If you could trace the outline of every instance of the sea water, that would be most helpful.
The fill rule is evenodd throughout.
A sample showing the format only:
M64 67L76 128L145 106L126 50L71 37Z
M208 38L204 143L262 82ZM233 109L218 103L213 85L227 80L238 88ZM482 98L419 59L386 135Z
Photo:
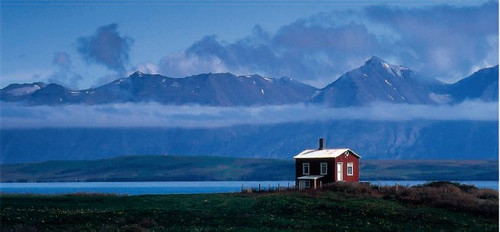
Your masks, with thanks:
M98 193L119 194L132 195L155 194L192 194L215 193L227 193L238 192L248 189L259 189L259 185L262 190L282 188L294 187L295 182L292 180L288 181L207 181L171 182L57 182L35 183L0 183L0 193L31 194L57 194L80 193ZM386 180L382 181L368 180L372 185L381 185L385 186L389 185L412 186L429 182L430 181L404 181ZM498 181L455 181L464 184L474 185L479 188L489 188L498 190Z
M107 193L133 195L152 194L187 194L210 193L224 193L239 192L248 189L258 189L259 185L262 190L291 187L294 187L294 181L185 181L173 181L169 182L56 182L34 183L0 183L0 192L5 193L36 194L56 194L79 193Z

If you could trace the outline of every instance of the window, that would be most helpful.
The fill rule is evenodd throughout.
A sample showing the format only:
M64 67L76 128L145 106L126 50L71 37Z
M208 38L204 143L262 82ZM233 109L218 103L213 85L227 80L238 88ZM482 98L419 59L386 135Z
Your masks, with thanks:
M348 176L352 176L353 174L353 163L351 162L349 163L347 163L347 174Z
M310 188L310 181L308 180L307 179L304 183L304 187L306 188Z
M303 175L309 175L310 173L310 164L308 163L303 163Z
M320 168L321 172L319 173L322 175L327 175L328 170L328 166L326 162L322 162L321 164L320 162Z

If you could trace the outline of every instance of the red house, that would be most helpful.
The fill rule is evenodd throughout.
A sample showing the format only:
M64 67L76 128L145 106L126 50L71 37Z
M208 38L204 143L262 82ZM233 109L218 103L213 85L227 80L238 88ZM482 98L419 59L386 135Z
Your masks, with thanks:
M360 156L353 151L347 148L337 149L325 149L324 143L324 139L320 138L318 149L308 149L293 157L296 162L296 185L299 189L312 188L316 189L324 184L341 181L355 182L359 182L359 162Z

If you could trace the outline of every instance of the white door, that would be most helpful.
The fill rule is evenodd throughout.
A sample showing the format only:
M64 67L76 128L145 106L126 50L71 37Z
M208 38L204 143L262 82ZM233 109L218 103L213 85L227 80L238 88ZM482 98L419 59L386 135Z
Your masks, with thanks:
M337 165L337 181L343 181L343 164L342 162L338 162Z

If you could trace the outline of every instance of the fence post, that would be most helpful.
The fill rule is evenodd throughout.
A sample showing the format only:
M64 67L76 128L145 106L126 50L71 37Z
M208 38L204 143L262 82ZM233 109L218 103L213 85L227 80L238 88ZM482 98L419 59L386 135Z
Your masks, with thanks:
M261 190L261 184L259 182L259 193Z
M277 191L280 191L280 184L278 183Z

